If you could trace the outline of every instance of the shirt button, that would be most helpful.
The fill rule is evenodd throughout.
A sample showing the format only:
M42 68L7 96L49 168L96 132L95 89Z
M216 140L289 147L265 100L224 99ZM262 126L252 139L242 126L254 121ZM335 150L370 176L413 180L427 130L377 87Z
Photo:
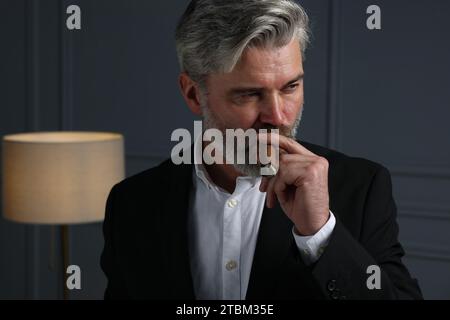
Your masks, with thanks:
M307 249L303 249L303 253L307 256L311 255L310 254L310 253Z
M336 289L333 291L332 291L330 295L331 299L336 300L338 300L340 297L340 290Z
M228 207L233 208L238 204L238 201L235 199L231 199L227 201L227 203Z
M233 260L231 260L227 262L226 264L226 268L229 272L230 271L236 268L237 266L237 262Z
M328 291L333 292L335 289L336 291L336 280L332 279L334 280L330 280L327 285L327 287Z

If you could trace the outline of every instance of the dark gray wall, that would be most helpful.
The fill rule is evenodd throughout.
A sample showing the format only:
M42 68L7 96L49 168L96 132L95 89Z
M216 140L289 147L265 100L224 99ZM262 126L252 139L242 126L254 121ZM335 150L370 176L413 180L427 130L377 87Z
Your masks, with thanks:
M307 52L305 90L306 99L304 117L299 134L301 139L331 147L352 155L365 157L382 163L391 170L398 207L402 241L407 253L405 261L422 286L426 298L450 298L450 130L446 123L450 116L450 44L449 40L450 30L446 17L450 16L450 2L443 0L399 0L395 1L335 0L300 0L310 15L314 34L311 49ZM194 118L185 106L178 91L177 82L178 69L173 42L174 25L188 1L52 0L2 0L0 4L0 134L42 130L101 130L122 132L126 140L127 176L157 164L170 153L170 134L174 128L184 127L192 129ZM51 249L52 237L58 237L58 231L50 227L24 226L1 219L0 224L0 298L30 298L51 299L61 297L60 276L48 266L58 247ZM82 290L71 292L71 299L93 299L102 297L105 280L98 263L102 246L101 223L70 227L71 262L82 267ZM65 8L71 4L80 5L82 12L82 30L70 31L65 28ZM371 31L366 28L366 8L372 4L380 5L382 12L382 30Z

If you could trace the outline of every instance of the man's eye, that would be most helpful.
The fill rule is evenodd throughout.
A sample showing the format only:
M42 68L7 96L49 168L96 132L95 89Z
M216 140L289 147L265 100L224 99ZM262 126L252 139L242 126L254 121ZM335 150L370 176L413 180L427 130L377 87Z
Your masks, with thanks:
M240 105L243 104L248 103L252 103L260 98L261 94L257 92L247 92L245 93L241 93L235 96L233 100L235 101L235 103Z
M296 84L292 84L286 87L285 90L287 92L292 92L296 90L299 85L298 83L294 83Z
M241 96L243 97L258 97L259 95L259 93L255 92L248 92L250 93L246 93Z

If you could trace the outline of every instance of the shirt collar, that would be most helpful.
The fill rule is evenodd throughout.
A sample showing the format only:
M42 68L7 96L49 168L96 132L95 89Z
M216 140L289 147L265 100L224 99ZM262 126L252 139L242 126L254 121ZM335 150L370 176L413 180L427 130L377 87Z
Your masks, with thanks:
M194 167L196 176L210 189L216 186L212 181L204 165L203 166L202 156L203 152L202 143L202 134L200 134L195 140L193 149L194 153Z

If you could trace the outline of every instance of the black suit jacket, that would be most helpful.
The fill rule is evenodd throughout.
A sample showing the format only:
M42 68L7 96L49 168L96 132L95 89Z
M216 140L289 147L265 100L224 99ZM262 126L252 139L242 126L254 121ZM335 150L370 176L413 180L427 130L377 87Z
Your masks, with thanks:
M303 263L291 233L292 223L279 206L272 209L265 208L261 220L246 299L399 299L421 298L421 293L416 280L412 279L408 271L401 261L404 252L398 240L398 228L389 172L379 164L360 158L353 158L332 150L305 142L301 142L308 150L329 160L329 182L330 208L337 220L327 248L317 262L309 267ZM107 200L105 221L103 228L105 243L101 259L101 265L108 281L105 298L122 299L195 299L190 269L187 230L187 217L193 165L174 165L169 159L158 166L126 179L113 187ZM368 265L378 265L381 269L381 289L369 290L366 283L369 276L366 272Z

